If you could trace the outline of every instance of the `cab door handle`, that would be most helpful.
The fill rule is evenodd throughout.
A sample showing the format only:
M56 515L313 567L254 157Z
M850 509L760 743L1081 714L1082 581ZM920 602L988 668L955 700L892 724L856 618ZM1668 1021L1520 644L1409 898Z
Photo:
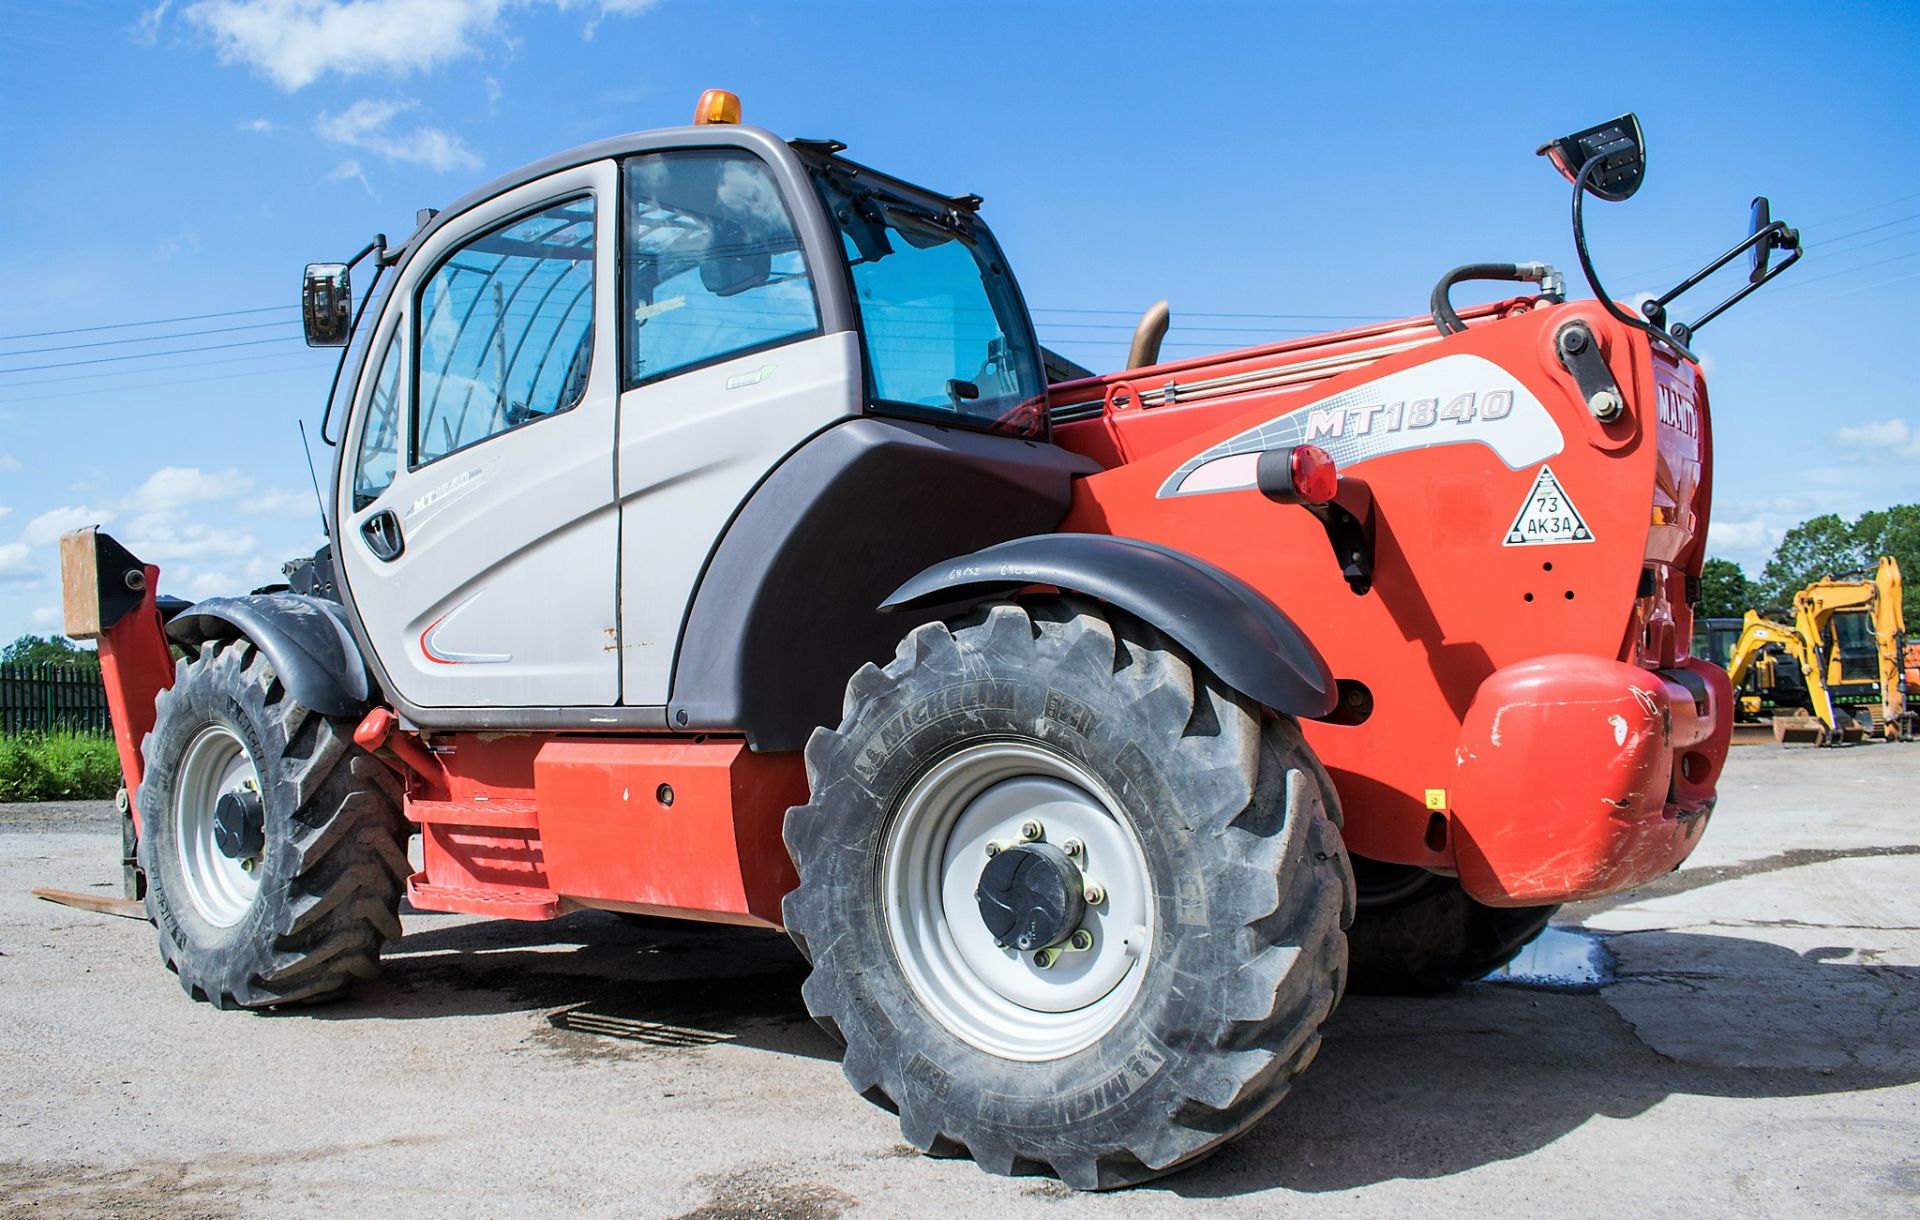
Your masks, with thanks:
M405 545L398 518L390 509L383 509L365 520L360 528L368 549L382 562L391 562L403 553Z

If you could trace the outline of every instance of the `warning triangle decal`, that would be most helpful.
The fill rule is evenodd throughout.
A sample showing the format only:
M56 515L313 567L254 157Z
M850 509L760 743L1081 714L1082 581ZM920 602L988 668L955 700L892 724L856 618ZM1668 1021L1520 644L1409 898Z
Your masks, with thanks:
M1543 465L1504 539L1504 546L1520 546L1593 542L1594 538L1587 524L1549 467Z

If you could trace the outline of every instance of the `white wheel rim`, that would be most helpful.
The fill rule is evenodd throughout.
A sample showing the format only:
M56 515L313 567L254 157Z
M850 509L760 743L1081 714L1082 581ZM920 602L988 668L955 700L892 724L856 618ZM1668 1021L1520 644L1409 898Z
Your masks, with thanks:
M1153 938L1153 901L1145 854L1134 831L1103 786L1082 767L1037 744L994 741L966 748L940 761L903 797L887 830L882 863L883 902L891 944L914 993L949 1031L978 1048L1011 1060L1038 1061L1066 1057L1095 1043L1119 1022L1139 990ZM1037 966L1034 955L999 945L982 919L974 894L987 860L987 843L1020 841L1022 824L1039 821L1046 841L1060 847L1073 838L1084 846L1073 859L1089 883L1104 889L1103 902L1090 904L1080 926L1093 934L1090 950L1062 952L1050 967Z
M187 896L199 916L217 927L232 927L246 915L259 891L259 856L243 863L222 853L215 839L215 809L220 796L250 788L258 790L258 774L242 741L227 727L215 724L202 730L188 746L176 778L173 810L176 850Z

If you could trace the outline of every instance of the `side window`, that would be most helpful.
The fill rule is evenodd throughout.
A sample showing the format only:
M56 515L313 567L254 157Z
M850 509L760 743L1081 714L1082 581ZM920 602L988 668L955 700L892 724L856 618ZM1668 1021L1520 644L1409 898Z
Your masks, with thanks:
M353 505L356 512L372 504L393 482L397 468L399 420L398 386L401 362L400 336L397 330L390 339L372 391L360 437L354 468Z
M583 395L592 358L595 227L593 198L582 196L488 230L450 253L419 290L417 308L417 370L412 448L414 465L424 464L509 429L572 408Z
M733 151L695 150L642 155L624 163L623 323L626 328L624 383L628 387L688 368L768 348L819 332L819 316L801 244L780 193L765 164L751 155Z

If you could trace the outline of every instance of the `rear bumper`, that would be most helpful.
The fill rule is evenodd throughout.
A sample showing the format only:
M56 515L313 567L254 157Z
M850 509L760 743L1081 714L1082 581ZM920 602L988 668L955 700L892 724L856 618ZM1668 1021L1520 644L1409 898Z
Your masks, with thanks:
M1710 817L1731 734L1733 701L1725 671L1693 657L1672 669L1655 671L1587 655L1542 657L1498 670L1481 685L1462 727L1448 817L1459 877L1468 895L1493 906L1545 905L1610 894L1645 882L1678 867L1696 845Z

